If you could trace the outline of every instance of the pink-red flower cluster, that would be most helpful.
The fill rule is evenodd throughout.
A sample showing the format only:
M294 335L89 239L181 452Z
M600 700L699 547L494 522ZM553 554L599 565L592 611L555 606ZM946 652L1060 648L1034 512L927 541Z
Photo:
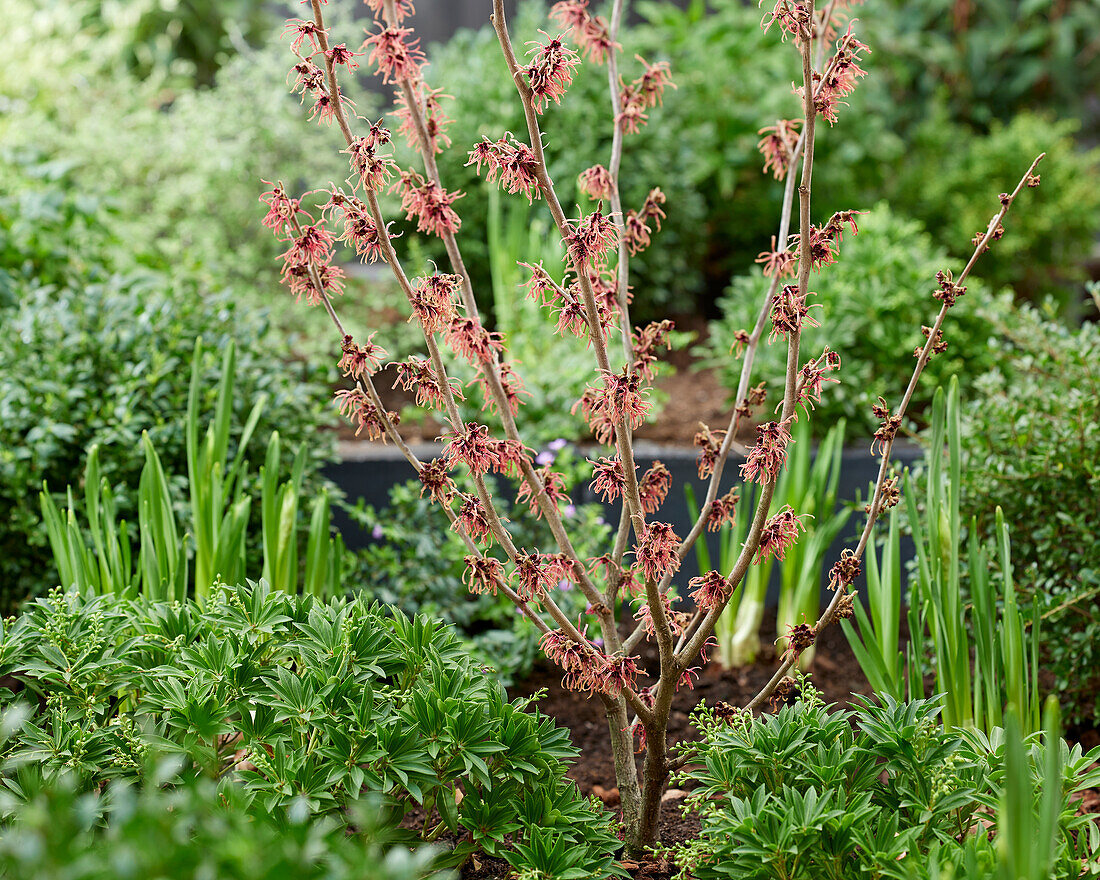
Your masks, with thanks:
M294 35L291 45L291 51L296 55L300 55L300 50L303 42L308 42L312 50L308 55L316 53L319 49L319 34L323 33L327 35L327 31L321 31L313 20L306 20L295 18L288 18L285 23L283 36L290 34Z
M495 440L491 435L486 425L466 421L460 430L455 430L450 433L443 451L443 457L452 468L461 462L467 466L473 475L480 476L500 468L500 459Z
M867 46L855 38L849 25L848 31L839 41L836 53L826 67L824 75L815 90L814 107L831 125L837 121L837 112L839 105L846 103L841 99L851 94L855 89L857 80L866 75L866 71L860 68L861 54L865 51L870 51Z
M494 183L498 175L502 186L509 194L522 193L531 201L541 196L538 174L538 161L531 147L508 134L494 142L485 137L469 154L469 160L466 165L475 165L480 175L482 163L487 165L486 183Z
M674 322L668 319L657 322L652 322L631 334L634 363L634 368L648 382L652 382L656 377L655 366L657 359L656 351L661 347L670 348L670 342L669 337L675 326Z
M757 145L765 160L763 170L766 174L771 169L775 180L783 180L788 172L793 154L799 138L800 120L779 119L774 126L763 127L757 132L763 136Z
M578 186L581 192L585 193L588 197L596 201L605 201L610 200L613 192L613 184L609 170L602 165L598 164L583 171L578 178Z
M503 564L496 558L489 556L465 556L466 569L462 580L474 594L486 594L495 595L499 584L504 584L505 572Z
M371 35L364 41L363 50L369 49L368 62L376 66L376 72L386 84L403 80L419 81L421 70L426 61L426 57L419 47L419 40L411 38L413 32L412 28L384 27L380 25L379 32Z
M788 422L779 422L773 421L757 427L758 439L756 444L749 450L746 461L741 468L742 475L745 480L759 483L763 485L775 481L786 460L787 447L791 439Z
M398 375L393 387L401 387L405 390L415 392L417 407L442 408L446 399L446 394L433 369L430 361L424 358L413 357L405 361L394 363ZM450 393L457 399L464 399L456 380L451 379Z
M373 342L376 332L370 334L364 346L357 345L351 335L346 335L343 340L342 347L343 356L338 364L345 377L367 377L375 372L386 355L386 351Z
M726 524L734 525L736 520L736 510L739 499L738 489L731 489L726 495L716 498L707 509L706 526L708 532L717 532Z
M641 376L628 367L620 373L601 371L603 382L602 387L596 388L589 413L589 422L594 431L593 417L606 419L613 424L625 423L631 428L637 428L643 423L651 405L647 397L647 389L643 388Z
M356 436L365 431L368 439L372 441L386 440L386 420L396 426L399 422L399 415L394 412L381 413L361 388L355 388L336 391L335 396L340 412L356 425Z
M660 206L666 202L666 197L659 188L654 188L649 194L640 212L628 211L624 220L625 240L632 256L636 255L649 246L651 242L651 230L647 221L653 220L659 232L661 228L661 222L666 216Z
M640 540L635 551L636 558L642 569L643 576L647 582L657 581L664 577L675 573L680 568L680 558L678 554L679 540L671 524L656 522L651 522L645 526Z
M818 358L811 360L804 364L799 373L796 391L797 403L805 409L813 409L815 403L819 401L825 383L831 382L840 383L838 379L827 374L839 369L841 364L840 355L826 346L822 353Z
M336 190L325 209L326 213L338 208L342 213L342 231L338 238L339 241L353 247L357 256L366 261L375 262L383 256L382 236L366 204L356 197L344 195Z
M345 275L341 268L332 264L334 237L325 227L324 220L315 223L312 217L301 209L299 200L290 198L280 183L261 195L260 199L269 209L263 221L264 225L272 229L277 240L289 243L289 248L280 256L283 261L282 279L298 300L304 295L310 305L320 304L325 296L342 293ZM302 227L299 215L309 221L309 225Z
M787 277L793 277L797 268L797 253L792 250L781 250L777 248L776 237L772 235L771 250L760 252L755 260L757 264L762 264L762 272L765 277L776 277L780 279Z
M454 484L449 475L447 463L441 458L436 458L422 465L418 475L422 484L421 497L427 492L432 500L442 504L449 504L455 490Z
M429 146L432 153L439 153L451 145L451 140L445 132L454 120L447 116L443 109L441 99L452 97L439 90L432 90L423 81L419 81L411 88L418 104ZM407 104L405 92L401 90L396 97L397 106L392 113L399 122L398 134L404 137L409 146L418 151L422 150L419 131L412 110Z
M626 479L623 464L617 456L614 458L602 457L592 463L594 478L591 484L592 491L606 502L611 503L620 496L624 488Z
M561 567L556 555L533 553L522 551L516 555L514 574L517 594L524 599L529 601L543 594L561 579L557 576Z
M767 520L763 528L759 545L753 561L757 563L772 556L781 561L785 558L785 552L796 543L799 529L806 531L801 516L795 515L790 505L786 506Z
M395 23L399 24L406 18L416 14L412 0L396 0L393 4L394 10ZM386 4L386 0L365 0L368 7L376 19L383 19Z
M549 464L535 471L535 475L539 484L546 494L552 505L557 506L564 502L569 503L569 496L566 490L565 476L552 470ZM537 493L532 491L530 484L525 481L520 486L516 497L517 503L527 503L531 512L538 520L543 514Z
M397 168L396 164L390 156L378 155L378 148L390 143L390 133L377 123L371 127L371 132L367 135L355 138L345 152L349 155L349 163L354 175L353 185L357 190L360 185L369 191L378 192L386 187Z
M571 28L582 55L597 64L604 64L611 52L620 48L619 44L612 41L606 21L601 17L591 15L588 10L589 0L565 0L565 2L556 2L549 15L564 28Z
M492 545L494 537L491 525L484 507L476 496L460 493L460 505L452 528L458 529L460 527L465 530L472 540L483 542L488 546Z
M457 354L471 363L480 367L493 362L495 355L503 350L503 343L501 333L487 331L477 318L466 316L455 316L445 331L445 337L448 347Z
M693 445L700 449L697 461L697 471L699 479L704 479L713 474L726 433L725 431L712 431L706 424L699 422L700 430L693 436Z
M402 206L408 220L416 218L418 232L426 232L441 237L446 233L456 233L461 225L460 218L451 206L463 195L459 192L448 192L433 181L426 180L413 170L401 172L400 178L394 188L401 192Z
M719 610L724 606L732 593L733 588L728 579L718 571L712 570L701 576L689 580L689 588L698 608L708 610Z
M413 285L409 300L412 310L410 321L414 318L420 322L425 333L430 335L448 329L456 316L456 309L454 296L461 282L461 277L450 274L435 273L431 275L417 278Z
M664 88L668 86L676 87L671 80L668 62L661 62L651 65L639 56L635 56L643 63L645 69L642 76L634 80L628 85L620 82L619 113L616 118L617 125L627 134L635 134L646 122L648 117L645 111L658 105L662 99Z
M583 218L567 222L565 238L576 272L584 272L602 265L608 251L617 247L619 236L617 228L610 217L597 210Z
M672 604L679 601L679 597L672 596L668 591L660 594L661 600L670 629L674 635L680 635L689 616L684 613L673 609ZM655 625L652 614L652 610L647 601L643 601L634 615L634 619L640 623L649 637L655 637ZM636 592L643 592L643 587Z
M546 39L545 43L531 42L533 48L527 53L534 60L524 68L532 94L534 110L541 114L551 100L558 104L572 81L576 68L580 62L578 55L558 38L552 38L544 32L539 31Z
M643 476L638 485L641 504L643 511L647 514L654 514L664 502L672 483L671 473L661 461L655 460L652 466Z
M772 311L772 330L768 337L770 342L779 337L788 337L792 334L800 333L804 327L816 327L821 325L810 313L810 309L821 306L817 304L806 304L807 295L812 295L812 291L805 295L800 294L798 285L785 285L775 298Z

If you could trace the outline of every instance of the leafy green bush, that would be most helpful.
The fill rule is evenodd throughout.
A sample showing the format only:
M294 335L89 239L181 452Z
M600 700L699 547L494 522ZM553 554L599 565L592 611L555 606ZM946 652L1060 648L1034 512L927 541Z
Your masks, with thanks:
M818 356L826 343L843 358L837 384L827 385L811 424L821 431L844 417L855 435L870 436L879 425L869 409L877 397L905 387L913 369L913 349L925 341L918 328L934 316L937 304L932 298L937 270L962 268L933 243L918 223L897 216L882 202L865 216L859 217L859 235L845 239L838 262L810 278L814 301L823 307L810 313L822 326L803 329L801 348L811 356ZM917 390L910 410L918 419L929 404L936 385L957 374L964 386L993 365L995 352L988 344L988 321L978 316L977 305L990 298L986 287L973 278L951 313L943 333L950 344L946 352L933 357ZM736 330L752 328L769 282L757 267L751 274L735 278L721 302L723 318L710 324L710 337L704 349L708 363L717 367L722 384L734 394L742 364L729 354ZM786 351L763 343L757 352L757 375L767 383L771 400L781 396ZM993 302L1004 305L1003 296Z
M885 0L860 15L861 23L869 32L873 44L883 48L876 60L876 70L889 79L891 92L898 98L896 112L920 120L923 109L936 99L946 99L952 119L982 127L997 119L1006 121L1022 110L1042 110L1063 117L1083 117L1096 111L1089 104L1100 78L1100 55L1093 48L1098 18L1093 0L971 0L963 5L952 0Z
M393 808L387 820L391 828L409 811L421 807L430 819L421 832L430 840L447 831L459 840L449 859L456 865L477 850L508 860L514 869L555 877L600 878L619 873L612 854L620 847L605 813L580 795L564 771L576 754L565 731L529 708L531 699L508 702L502 685L473 666L451 628L422 616L412 619L360 600L324 603L271 590L263 583L219 590L205 607L189 602L165 604L56 592L33 603L0 637L0 675L12 676L26 693L0 692L4 703L31 698L30 712L0 754L3 762L38 766L48 778L70 772L88 789L111 779L142 778L151 753L166 752L183 758L180 776L235 777L261 809L342 816L345 804L367 791L386 796Z
M39 19L27 12L16 27L29 29L24 41L11 40L15 55L0 73L0 92L14 96L0 117L0 138L12 153L34 157L43 170L27 169L23 178L61 167L65 175L54 180L61 193L50 198L109 207L113 245L140 263L196 278L205 289L230 289L253 309L270 309L275 324L304 353L338 359L339 352L314 340L329 339L327 317L321 310L304 314L279 286L279 246L259 223L264 178L281 178L292 184L315 175L340 180L348 168L326 129L301 125L307 111L286 90L287 46L272 26L263 48L244 48L226 64L211 88L173 92L154 79L140 81L116 64L125 48L114 42L103 48L62 11L54 10L40 29L31 25ZM35 58L52 53L66 58L66 65L42 78ZM75 236L70 249L61 248L56 260L82 259ZM370 115L370 94L356 97L359 111ZM351 284L348 296L363 296L362 281ZM11 182L26 189L26 180Z
M177 476L171 487L182 507L187 473L184 424L191 357L195 338L201 334L215 351L235 339L238 357L232 421L241 426L259 394L269 397L247 455L254 462L262 461L267 438L277 429L288 447L308 446L307 472L313 485L331 447L315 430L328 417L320 410L325 395L306 368L286 361L264 318L223 296L201 296L191 284L178 291L164 275L136 272L63 288L30 285L22 289L18 306L4 313L5 332L0 340L0 573L5 607L50 585L51 564L37 499L44 482L57 494L83 474L87 447L99 444L102 472L115 490L120 516L133 522L139 474L144 462L139 440L147 430L167 471ZM210 351L202 364L203 411L211 410L221 359ZM284 462L283 479L289 474L290 462Z
M1047 115L1021 114L1006 124L994 122L987 134L979 136L942 118L931 118L913 132L904 162L897 164L895 183L886 190L892 204L919 220L952 255L967 260L973 251L972 237L985 228L1000 206L988 196L992 186L1010 191L1020 172L1040 152L1047 153L1040 170L1043 183L1032 202L1013 218L1013 234L1003 239L983 257L980 273L994 289L1009 285L1032 300L1059 288L1063 306L1078 293L1070 285L1083 279L1083 255L1088 254L1100 230L1100 149L1082 150L1073 141L1080 126L1075 120L1056 120Z
M958 51L943 0L897 1L870 10L858 25L875 51L867 58L868 76L850 100L861 130L853 132L843 120L819 139L815 192L818 203L861 209L886 197L896 212L919 219L954 256L969 257L968 242L997 209L988 199L989 180L1004 180L1004 189L1038 152L1048 151L1042 174L1051 185L1015 227L1011 250L993 254L987 272L997 288L1012 281L1034 296L1050 276L1076 282L1082 257L1100 225L1100 167L1094 154L1082 154L1072 140L1079 124L1064 115L1087 112L1081 96L1094 81L1095 57L1088 54L1087 0L1044 11L1049 2L1032 3L1024 18L1035 23L1026 40L1008 40L998 24L1008 14L993 0L979 4L998 11L972 15L964 54ZM625 29L622 39L650 61L669 60L677 90L668 92L647 126L624 141L624 206L639 204L649 187L660 186L668 196L668 219L662 224L660 260L641 254L632 265L638 318L708 305L707 291L719 289L731 275L743 275L773 234L782 188L765 173L755 148L761 127L799 114L797 99L784 84L798 78L790 53L775 52L761 32L759 12L737 0L704 3L638 2L644 22ZM478 289L488 289L484 191L466 162L466 149L481 138L524 129L493 33L488 29L464 32L432 51L428 80L457 97L447 105L454 145L438 160L447 186L467 192L458 207L464 221L463 246ZM567 205L579 199L573 186L583 163L610 151L605 70L583 64L570 90L570 101L547 111L548 167ZM545 25L545 5L533 0L519 4L517 33ZM989 105L976 106L955 89L963 80L989 87ZM1050 107L1040 96L1054 92L1064 97L1059 122L1021 111Z
M962 429L966 453L961 500L964 514L990 524L992 508L1000 506L1011 529L1014 576L1019 588L1038 599L1042 609L1044 666L1054 673L1054 690L1061 698L1069 721L1092 723L1100 713L1100 624L1095 617L1096 598L1100 591L1100 544L1096 539L1096 516L1100 479L1100 326L1092 322L1073 330L1030 307L1011 312L987 309L983 316L996 331L1001 349L998 367L977 380L972 404L964 412Z
M967 878L993 877L997 855L986 833L1001 826L996 811L1003 793L1012 788L1011 812L1035 824L1033 794L1045 773L1049 740L1028 737L1024 787L1005 768L1013 747L999 729L991 739L944 730L936 720L939 709L934 701L861 705L854 711L830 711L813 691L773 715L736 714L722 721L707 711L700 715L703 738L696 768L683 775L697 784L684 810L698 812L703 823L700 838L675 850L675 858L697 880L734 877L818 880L859 876L903 878L936 877L939 865L968 864ZM1093 857L1100 843L1100 834L1089 816L1077 816L1072 794L1095 783L1098 772L1086 770L1100 752L1085 754L1054 736L1061 772L1053 777L1062 784L1050 794L1055 820L1052 878L1078 878L1084 858Z
M434 856L426 847L414 854L389 842L390 835L376 830L381 805L371 799L350 804L355 831L330 819L311 820L300 810L267 811L253 807L253 800L239 784L196 779L170 790L151 785L138 789L118 782L100 792L83 792L67 775L47 783L39 773L23 772L6 782L19 790L16 797L9 788L2 801L6 820L0 826L0 876L34 880L116 880L121 877L171 877L180 880L274 880L291 877L301 880L417 880L428 875ZM430 875L448 880L452 873Z

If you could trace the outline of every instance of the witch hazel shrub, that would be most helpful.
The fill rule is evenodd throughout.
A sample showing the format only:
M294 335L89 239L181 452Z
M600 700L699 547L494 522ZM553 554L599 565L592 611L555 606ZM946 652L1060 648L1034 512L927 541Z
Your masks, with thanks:
M619 195L624 141L647 125L658 125L674 84L668 63L633 56L617 42L626 4L613 0L602 18L583 0L555 3L545 26L515 48L501 0L493 0L491 20L501 49L500 75L513 81L526 130L488 133L475 144L452 144L447 135L447 82L432 83L415 33L412 1L367 0L374 21L354 50L325 24L325 0L313 0L286 27L295 59L289 77L310 119L334 129L334 147L347 153L349 177L326 185L324 205L311 215L283 184L272 184L262 198L269 209L264 222L285 245L283 277L294 296L328 312L342 347L341 369L350 386L337 394L340 408L365 438L393 443L419 474L423 494L439 505L467 549L465 584L472 592L503 595L540 630L543 652L562 668L565 685L603 703L621 798L626 850L635 854L656 842L661 797L669 778L691 755L669 755L666 729L673 696L680 687L691 687L713 644L714 625L752 567L785 555L805 529L805 515L789 507L768 516L775 487L792 447L792 424L808 417L827 387L844 376L834 349L802 351L801 333L821 320L811 284L824 286L847 238L857 234L860 212L849 207L815 223L812 207L814 148L823 121L833 127L864 72L859 65L869 48L857 38L850 0L826 3L779 1L762 16L780 51L798 52L802 77L793 86L803 114L761 128L764 167L785 189L776 235L760 258L765 271L755 323L736 334L731 358L742 362L729 424L699 431L700 475L710 480L699 516L686 536L659 518L671 482L658 466L641 474L635 462L633 433L650 410L654 365L674 326L668 320L637 327L631 320L630 258L651 247L670 206L656 184L641 204L624 205ZM525 264L527 294L546 311L546 332L583 338L592 357L591 381L572 409L604 449L592 458L593 488L604 500L620 504L620 519L601 555L578 554L564 511L569 502L565 476L540 463L521 437L524 384L505 337L484 324L462 256L462 194L440 178L436 156L446 149L464 150L487 184L538 207L550 218L567 259L561 275L537 263ZM851 613L854 581L876 516L899 501L889 455L922 371L945 344L943 325L980 254L1004 234L1003 219L1023 187L1038 185L1038 157L1012 191L1002 194L964 269L927 279L933 291L925 339L900 400L876 402L873 453L882 459L861 538L829 573L829 601L818 619L793 626L775 675L743 709L753 710L790 687L789 671L826 625ZM354 333L337 311L344 274L337 260L338 245L390 269L423 333L422 353L391 363L375 333ZM553 131L554 114L581 63L605 67L608 85L606 154L593 157L577 183L590 200L584 208L562 205L547 168L547 149L569 149L570 133ZM735 497L719 489L739 427L752 417L761 422L738 477L758 490L743 546L730 567L679 584L680 564L704 529L720 528L736 511ZM422 461L403 439L397 415L384 407L377 383L382 367L443 425L441 456ZM552 553L514 544L488 483L497 474L518 482L520 499L550 528ZM392 193L419 232L441 238L450 265L416 267L400 255L382 200ZM343 88L362 64L394 90L395 106L388 119L361 119ZM761 344L785 350L781 399L768 400L752 371ZM586 611L574 619L555 601L555 589L564 579L587 599ZM469 397L499 420L500 430L462 416L458 403ZM418 152L415 168L396 164L393 139L405 138ZM450 371L461 360L477 372L465 386ZM640 647L648 639L657 663L643 663Z

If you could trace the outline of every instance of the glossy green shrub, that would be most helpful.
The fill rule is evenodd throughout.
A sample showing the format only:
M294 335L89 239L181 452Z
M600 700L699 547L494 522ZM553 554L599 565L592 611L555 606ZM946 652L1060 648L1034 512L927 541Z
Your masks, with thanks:
M1097 501L1100 490L1100 328L1092 322L1074 330L1029 307L1011 312L985 312L1000 345L999 366L977 380L973 403L964 410L962 429L967 454L961 496L963 513L989 525L991 509L1000 505L1011 530L1015 582L1025 595L1037 598L1043 615L1043 666L1054 673L1054 692L1060 696L1069 722L1092 724L1099 713L1097 668L1100 663L1100 625L1094 615L1100 588L1100 545L1096 541Z
M24 690L3 700L30 706L30 714L3 748L3 762L39 766L48 779L70 772L88 789L111 779L144 778L150 755L161 751L183 759L179 776L235 777L260 809L340 816L346 804L368 791L388 798L391 827L412 808L439 815L420 830L429 841L446 832L459 840L450 858L456 865L477 850L508 860L518 870L543 870L546 875L602 878L617 872L612 855L620 845L610 830L610 818L581 796L564 771L576 754L566 731L530 709L531 699L509 702L500 683L474 666L451 629L426 617L409 618L361 600L324 603L269 590L264 583L221 590L204 607L191 602L164 604L55 592L6 625L0 647L0 674L12 676Z
M1078 878L1085 859L1095 858L1100 836L1089 816L1077 816L1072 794L1095 783L1098 772L1088 770L1098 751L1083 755L1078 745L1071 749L1058 737L1006 735L999 727L991 738L948 731L939 726L935 701L864 703L852 711L831 710L812 689L795 703L769 715L735 714L723 722L705 710L699 717L703 737L695 768L683 775L695 785L684 812L698 812L703 827L698 839L674 850L674 858L694 880L735 877L811 880L865 876L899 878L938 877L941 865L973 865L963 877L996 877L998 853L989 843L989 831L1006 830L1015 836L1023 832L1016 815L1032 821L1028 832L1035 836L1034 811L1055 819L1046 825L1051 839L1050 874L1028 877ZM997 810L1005 793L1010 797L1008 818ZM1033 848L1039 837L1021 842Z
M859 220L859 235L845 238L839 261L811 277L812 302L823 306L809 313L822 326L803 329L801 348L816 357L826 344L843 358L837 384L827 384L811 424L819 431L845 417L851 434L870 436L878 425L870 410L877 397L905 387L913 368L913 349L925 342L919 328L934 317L938 303L932 298L937 270L962 268L937 247L916 222L897 216L882 202ZM919 421L938 384L957 374L964 386L993 365L995 353L988 343L990 332L987 322L978 316L978 305L990 301L989 291L978 279L969 279L965 294L952 310L950 324L944 331L950 347L930 360L910 411ZM758 270L735 279L720 302L723 317L710 325L710 338L703 351L732 396L735 391L742 363L729 353L735 330L752 328L769 281ZM767 382L770 400L781 398L785 351L763 341L757 353L757 374ZM1003 305L1003 297L992 301Z
M1007 120L1022 110L1042 110L1066 117L1096 116L1089 99L1100 79L1100 56L1093 49L1098 15L1093 0L971 0L965 4L949 0L885 0L858 16L884 50L876 61L876 70L889 79L893 94L909 98L898 102L897 112L918 119L922 108L938 97L946 100L953 120L986 127L993 119Z
M1042 152L1047 153L1041 167L1042 182L1028 208L1013 217L1013 235L1005 237L983 257L979 275L995 289L1008 285L1034 301L1058 289L1063 307L1076 299L1084 273L1083 264L1100 230L1100 149L1083 150L1075 141L1081 125L1075 120L1024 112L1006 123L994 122L987 134L978 134L936 115L915 129L907 147L906 159L896 166L896 180L887 190L891 205L920 220L952 256L965 260L973 253L972 236L984 230L1000 206L990 196L991 187L1009 191L1018 178L1018 168Z

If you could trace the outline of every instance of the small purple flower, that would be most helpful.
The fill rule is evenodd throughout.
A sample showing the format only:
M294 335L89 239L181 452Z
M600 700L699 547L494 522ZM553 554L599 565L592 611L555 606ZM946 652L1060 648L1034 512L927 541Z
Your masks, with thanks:
M604 645L604 641L601 637L597 637L592 639L592 644L597 647L602 649Z
M548 444L548 449L553 452L557 452L564 448L567 444L567 440L558 438L552 441Z
M543 466L548 466L554 463L554 454L548 450L544 450L537 455L535 460L538 465Z
M606 521L605 520L602 516L597 516L595 521L599 525L604 525Z
M375 524L372 530L372 537L376 540L381 540L384 536L384 530L380 524Z
M561 591L569 591L573 589L573 583L567 579L562 579L558 584L558 589Z
M576 515L576 510L575 505L571 504L567 504L563 509L563 513L566 518L571 518Z

